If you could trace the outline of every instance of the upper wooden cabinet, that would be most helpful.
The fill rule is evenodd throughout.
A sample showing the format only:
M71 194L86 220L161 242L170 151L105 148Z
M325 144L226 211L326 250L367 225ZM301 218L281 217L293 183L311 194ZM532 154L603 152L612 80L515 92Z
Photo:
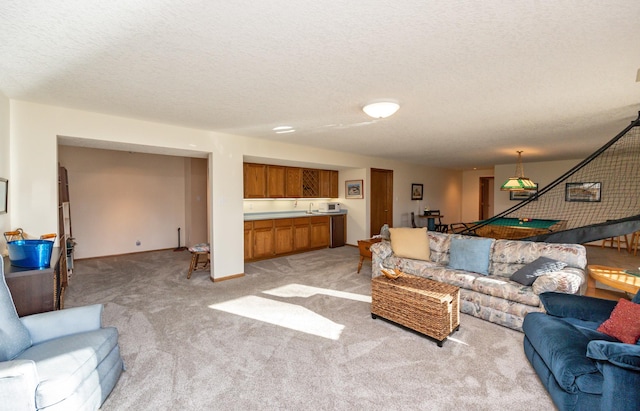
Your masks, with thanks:
M268 165L266 166L267 172L266 176L267 186L267 193L266 197L271 198L280 198L286 196L285 189L286 174L285 172L287 167L281 166Z
M244 198L338 198L338 171L332 170L327 170L248 163L244 163Z
M249 163L244 163L243 168L244 194L244 198L265 198L267 193L266 186L266 165Z
M338 198L338 171L330 170L319 170L319 197Z
M285 197L296 198L302 197L302 169L297 167L286 167L286 176L285 180L286 184L285 193Z

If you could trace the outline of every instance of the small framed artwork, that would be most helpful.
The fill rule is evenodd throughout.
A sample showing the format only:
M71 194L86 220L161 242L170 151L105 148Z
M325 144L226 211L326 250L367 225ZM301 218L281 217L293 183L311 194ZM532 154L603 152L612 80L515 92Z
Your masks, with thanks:
M360 199L364 198L363 193L363 180L346 180L345 183L345 199Z
M533 198L532 202L533 201L537 201L537 197L538 185L536 182L536 186L535 190L510 191L509 196L510 194L510 200L517 201L521 201L526 200L530 198Z
M581 183L566 183L565 190L565 201L570 202L601 202L601 189L602 184L599 182L588 182L584 183L580 182Z
M422 200L423 198L423 184L420 184L412 183L411 192L411 200Z
M8 180L3 178L0 178L0 214L2 214L7 213L8 199Z

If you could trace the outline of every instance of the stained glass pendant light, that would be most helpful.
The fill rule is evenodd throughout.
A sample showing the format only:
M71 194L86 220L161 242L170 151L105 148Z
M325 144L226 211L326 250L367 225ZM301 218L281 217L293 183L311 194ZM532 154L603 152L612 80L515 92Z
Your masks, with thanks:
M522 151L517 151L518 155L515 176L508 179L500 188L500 190L505 191L515 191L536 190L537 188L535 183L528 178L524 176L522 161L521 156Z

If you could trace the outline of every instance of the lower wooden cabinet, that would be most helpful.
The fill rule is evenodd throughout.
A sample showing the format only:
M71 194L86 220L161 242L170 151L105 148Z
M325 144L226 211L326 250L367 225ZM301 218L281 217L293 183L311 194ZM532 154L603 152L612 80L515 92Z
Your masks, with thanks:
M330 243L330 216L311 216L307 217L248 221L244 223L244 257L245 261L265 259L283 255L301 252L328 247Z
M258 221L253 221L253 247L252 258L255 259L259 258L270 257L274 255L274 231L273 226L274 220L260 220Z
M303 251L307 250L311 248L310 237L310 217L303 217L301 218L295 218L293 226L294 234L294 251Z
M330 217L326 216L317 216L315 217L311 217L311 247L313 248L328 247L330 243Z
M293 219L280 219L274 220L275 230L275 255L289 253L294 250L294 236Z

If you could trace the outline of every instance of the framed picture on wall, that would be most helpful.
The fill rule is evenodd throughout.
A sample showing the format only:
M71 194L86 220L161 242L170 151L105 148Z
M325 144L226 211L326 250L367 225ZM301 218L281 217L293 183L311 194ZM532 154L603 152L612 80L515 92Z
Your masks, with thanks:
M0 214L2 214L7 213L8 199L8 180L3 178L0 178Z
M412 183L411 192L411 200L422 200L423 198L423 184L420 184Z
M566 183L565 190L565 201L570 202L601 202L601 182L588 182L586 183Z
M364 198L363 195L363 180L345 180L345 199L360 199Z
M538 185L536 182L536 186L535 190L512 191L510 191L510 200L519 201L527 200L528 199L533 197L533 201L537 201L537 197Z

